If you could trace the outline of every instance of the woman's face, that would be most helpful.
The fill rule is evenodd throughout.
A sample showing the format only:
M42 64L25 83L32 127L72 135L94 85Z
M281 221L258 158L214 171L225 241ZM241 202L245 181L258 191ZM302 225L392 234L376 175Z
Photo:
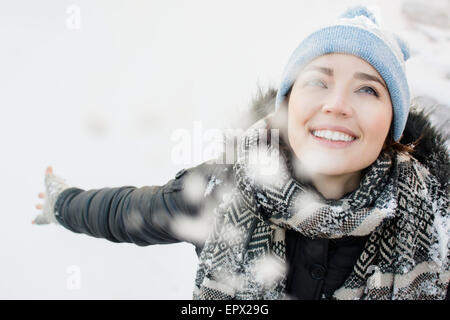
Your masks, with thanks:
M359 172L373 163L379 155L390 128L392 116L392 106L389 93L383 79L371 65L358 57L346 54L327 54L317 58L303 68L292 88L288 102L288 136L290 144L301 164L301 168L309 174L320 174L336 176Z

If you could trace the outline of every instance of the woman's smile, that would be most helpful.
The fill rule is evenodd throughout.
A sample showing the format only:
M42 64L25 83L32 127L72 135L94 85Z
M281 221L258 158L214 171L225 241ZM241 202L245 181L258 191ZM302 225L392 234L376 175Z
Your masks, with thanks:
M328 148L346 148L351 146L355 143L357 139L341 132L325 130L321 130L317 131L311 131L310 134L312 138L320 144Z
M356 141L358 139L358 135L353 131L348 128L341 126L325 124L315 126L309 130L310 134L315 141L328 148L346 148L353 145Z

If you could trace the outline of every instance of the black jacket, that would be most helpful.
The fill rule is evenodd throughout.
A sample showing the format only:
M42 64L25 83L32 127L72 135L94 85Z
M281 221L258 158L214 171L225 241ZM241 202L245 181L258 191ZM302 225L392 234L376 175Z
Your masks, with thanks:
M74 232L81 233L115 242L128 242L143 246L155 244L167 244L185 241L194 243L198 255L203 247L203 242L182 235L173 228L173 221L180 217L196 217L204 212L212 212L222 200L222 195L234 185L233 164L218 164L213 161L203 163L197 166L179 171L174 178L162 186L148 186L139 188L128 186L85 191L78 188L67 189L58 197L55 207L56 216L61 225ZM348 237L335 240L321 239L309 239L293 231L288 231L286 238L286 251L288 264L287 293L297 299L317 299L330 297L334 291L341 286L350 273L363 247L366 237ZM423 112L411 113L401 142L408 143L415 141L423 134L422 138L413 155L441 180L443 187L448 188L449 161L444 137L431 126L427 116ZM259 96L254 102L247 125L251 124L271 111L276 92L270 89L267 94ZM185 192L186 181L190 176L200 174L206 182L204 196L200 201L192 202Z

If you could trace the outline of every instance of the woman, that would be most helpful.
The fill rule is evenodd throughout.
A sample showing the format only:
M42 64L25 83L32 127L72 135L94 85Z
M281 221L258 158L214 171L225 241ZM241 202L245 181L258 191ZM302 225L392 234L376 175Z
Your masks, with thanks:
M362 6L346 10L337 22L319 29L302 41L289 60L276 95L272 91L254 105L275 107L275 111L264 115L240 137L237 159L234 164L205 163L180 173L166 185L140 188L128 187L87 191L69 187L49 169L46 176L46 200L43 214L36 219L36 223L56 222L75 232L80 232L118 242L133 242L139 245L190 241L196 245L200 260L195 283L194 298L201 299L445 299L449 282L448 237L448 183L449 161L443 138L432 128L424 115L409 110L410 100L404 62L409 58L409 50L404 42L379 27L373 15ZM178 232L173 223L181 217L199 217L204 211L212 218L211 231L206 239L194 239ZM184 192L185 180L197 173L208 180L202 201L191 201ZM221 194L228 191L222 202Z

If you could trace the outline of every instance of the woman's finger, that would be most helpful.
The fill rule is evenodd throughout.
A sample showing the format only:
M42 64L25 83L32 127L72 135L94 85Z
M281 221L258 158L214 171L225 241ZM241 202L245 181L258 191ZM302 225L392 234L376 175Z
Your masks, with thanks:
M42 199L43 198L45 198L45 193L42 192L38 194L38 197Z
M37 204L36 207L38 209L42 209L43 208L42 204Z
M50 166L48 166L46 170L46 174L49 175L49 174L53 174L53 168Z

